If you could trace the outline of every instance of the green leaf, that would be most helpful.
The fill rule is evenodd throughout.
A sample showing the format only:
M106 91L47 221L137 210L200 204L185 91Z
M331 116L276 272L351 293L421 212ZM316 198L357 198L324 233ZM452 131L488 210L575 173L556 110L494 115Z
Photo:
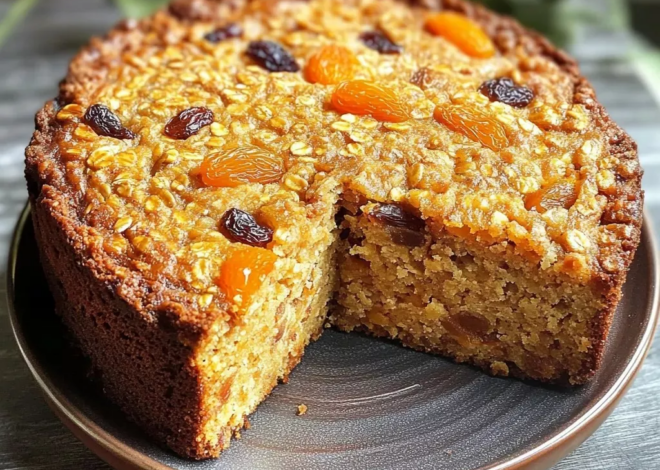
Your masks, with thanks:
M0 21L0 47L9 36L15 27L22 22L25 17L34 6L38 0L16 0L9 9L4 18Z
M124 17L137 18L141 18L149 15L162 6L168 3L168 0L115 0Z

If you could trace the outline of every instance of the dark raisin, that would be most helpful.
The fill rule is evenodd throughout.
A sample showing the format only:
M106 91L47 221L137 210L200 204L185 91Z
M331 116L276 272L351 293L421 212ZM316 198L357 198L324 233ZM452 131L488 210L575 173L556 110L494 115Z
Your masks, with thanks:
M234 208L227 211L223 216L221 222L221 226L224 230L225 235L232 241L246 244L252 246L264 247L273 239L273 230L265 226L260 225L253 216L248 213Z
M272 72L296 72L300 70L299 66L292 55L279 44L272 41L251 41L247 50L247 55L264 68Z
M406 211L396 204L382 204L374 208L370 213L370 217L387 225L402 228L407 228L416 231L422 231L425 226L424 220L411 213Z
M412 230L407 228L397 227L389 227L388 231L393 242L398 245L406 246L410 247L414 247L423 246L425 238L423 233L418 231Z
M424 235L422 232L425 226L424 220L394 204L382 204L370 212L369 216L370 218L386 225L391 238L395 244L413 247L424 245Z
M176 116L169 120L164 129L164 133L171 138L180 140L184 140L197 133L200 129L213 123L214 115L212 111L204 107L192 107L181 112Z
M211 32L206 34L204 38L210 42L214 43L218 43L231 38L236 38L242 36L243 32L241 25L234 23L230 23L225 26L218 28Z
M131 131L124 127L118 117L107 107L101 104L94 104L88 108L83 118L84 122L88 125L100 136L106 136L119 139L132 139L137 136Z
M369 48L384 54L397 54L403 51L403 47L391 41L384 33L377 31L372 31L368 32L365 32L360 35L360 40Z
M534 99L534 93L528 87L516 85L512 78L503 77L485 81L478 90L492 101L498 101L519 108L526 107Z

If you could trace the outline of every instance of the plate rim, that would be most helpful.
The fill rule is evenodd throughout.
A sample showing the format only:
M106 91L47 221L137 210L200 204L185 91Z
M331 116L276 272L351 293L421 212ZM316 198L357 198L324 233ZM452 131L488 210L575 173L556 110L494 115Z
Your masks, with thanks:
M587 408L570 424L563 426L552 434L550 438L520 454L503 458L493 463L482 466L476 470L513 470L527 468L549 468L583 443L602 423L611 413L632 384L652 345L659 319L660 289L658 285L660 278L660 255L651 217L644 208L641 239L648 245L651 278L649 284L652 291L652 299L647 308L649 312L649 321L632 356L623 371L600 399ZM14 338L22 357L48 404L57 416L78 439L96 455L111 465L116 464L128 465L132 468L151 470L166 470L172 468L122 442L111 433L103 429L71 402L49 379L27 344L18 320L14 301L15 275L18 258L18 248L26 222L31 213L30 202L27 201L16 223L11 240L7 269L6 288L10 324Z

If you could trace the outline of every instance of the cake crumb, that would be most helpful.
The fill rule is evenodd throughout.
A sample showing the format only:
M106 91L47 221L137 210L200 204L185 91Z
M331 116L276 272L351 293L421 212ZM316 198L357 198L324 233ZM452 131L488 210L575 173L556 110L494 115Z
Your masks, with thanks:
M490 370L493 375L505 377L509 375L509 369L508 365L504 362L500 361L494 361L490 366Z
M303 404L299 404L297 408L297 413L296 411L297 416L301 416L306 414L308 408L307 405Z
M243 427L247 430L251 428L251 424L248 419L247 416L244 420Z

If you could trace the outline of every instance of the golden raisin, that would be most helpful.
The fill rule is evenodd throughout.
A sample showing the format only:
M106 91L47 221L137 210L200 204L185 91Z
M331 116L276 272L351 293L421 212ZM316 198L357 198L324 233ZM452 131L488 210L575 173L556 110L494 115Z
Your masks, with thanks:
M544 213L551 209L561 207L567 210L574 205L577 199L579 191L579 186L576 181L570 180L568 181L559 181L546 186L531 194L527 195L525 201L525 205L528 210L536 209L540 213Z
M380 121L387 122L402 122L409 119L409 111L396 92L389 87L365 80L355 80L340 84L332 95L331 102L333 108L339 112L360 115L369 115Z
M327 45L320 48L315 54L310 57L305 69L305 76L308 81L312 83L318 83L326 85L339 83L344 81L351 80L354 76L359 63L355 55L348 49L344 47L336 45Z
M282 159L256 146L235 146L209 155L203 162L201 166L201 175L203 182L207 185L217 187L234 187L248 183L258 183L265 184L279 182L284 172Z
M479 25L465 16L456 13L448 12L442 12L428 16L425 25L426 29L433 34L441 36L452 43L465 54L477 58L489 58L495 55L495 49L494 45L489 37Z
M484 317L476 313L460 312L441 319L441 323L448 333L456 339L462 346L470 346L472 342L478 342L489 343L495 339L489 332L491 328L490 322Z
M238 295L240 295L243 303L248 302L251 296L259 290L265 278L274 268L277 256L268 249L256 248L246 248L235 251L231 253L222 266L218 284L225 294L228 300L232 300Z
M434 116L437 121L450 129L467 137L472 140L479 142L483 145L495 151L501 150L509 146L510 142L503 124L492 116L477 108L457 105L438 105L435 110Z

